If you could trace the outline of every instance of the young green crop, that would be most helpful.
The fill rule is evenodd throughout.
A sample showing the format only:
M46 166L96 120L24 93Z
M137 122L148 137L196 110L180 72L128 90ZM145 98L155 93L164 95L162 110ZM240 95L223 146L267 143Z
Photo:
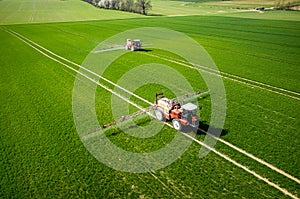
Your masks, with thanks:
M43 56L16 38L1 30L0 33L2 44L0 48L1 66L1 102L0 106L1 122L1 149L2 160L0 165L1 175L1 196L20 197L104 197L125 198L150 197L171 198L176 197L209 198L240 197L252 198L271 197L286 197L282 193L211 152L204 160L198 157L200 146L193 142L187 152L171 165L154 173L133 174L116 171L99 162L85 149L77 133L72 114L72 92L75 74L64 67ZM299 58L295 56L299 50L299 22L271 20L260 20L217 17L183 17L165 18L158 18L70 23L62 23L6 26L29 38L60 55L80 64L89 52L100 42L111 36L127 29L145 26L154 26L170 28L186 33L205 47L216 62L220 70L272 85L299 92L298 66ZM299 178L299 168L296 161L299 156L299 105L298 101L264 90L247 86L224 78L227 97L227 116L222 138ZM196 90L204 88L205 84L196 76L194 71L164 60L149 58L147 53L180 58L167 52L154 49L145 53L131 52L115 61L103 75L115 82L126 72L135 66L153 61L170 66L185 76ZM157 136L143 140L133 138L122 132L110 130L106 134L116 145L134 152L145 152L157 149L172 139L176 131L166 127ZM216 146L218 150L297 195L299 189L299 185L218 142ZM111 94L99 88L96 93L96 109L100 125L113 121L110 103ZM202 105L201 118L203 125L208 125L210 120L210 97L198 101ZM136 93L153 102L155 91L165 89L151 85L137 90ZM203 139L205 135L199 134L196 139ZM166 94L173 94L166 89Z
M0 6L1 10L0 17L0 24L11 24L34 23L57 22L64 22L96 20L105 20L116 19L133 18L142 17L137 14L114 11L101 10L94 7L82 1L78 0L50 0L46 1L32 0L24 1L12 0L7 1L0 1Z

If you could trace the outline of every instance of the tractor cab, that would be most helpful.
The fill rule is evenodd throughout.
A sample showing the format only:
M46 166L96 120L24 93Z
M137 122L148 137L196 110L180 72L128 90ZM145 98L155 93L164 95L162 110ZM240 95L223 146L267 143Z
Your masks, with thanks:
M139 40L133 40L135 46L140 47L141 47L141 41Z
M186 103L188 104L185 104L181 106L182 110L182 114L181 115L182 119L186 119L190 124L196 125L197 121L199 121L199 118L197 114L198 108L195 104L190 103Z

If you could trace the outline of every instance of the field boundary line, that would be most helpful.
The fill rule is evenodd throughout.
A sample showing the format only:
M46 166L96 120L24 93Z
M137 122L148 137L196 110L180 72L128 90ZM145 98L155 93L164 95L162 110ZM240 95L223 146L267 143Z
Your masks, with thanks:
M23 36L23 38L15 34L9 30L5 31L17 38L37 51L48 58L74 71L103 88L108 91L139 109L144 111L144 108L143 108L126 98L119 94L115 92L111 89L104 85L103 85L94 79L81 72L66 64L52 57L31 44L28 41L30 41L34 44L35 43ZM245 166L237 162L226 155L209 146L204 143L185 133L181 133L185 136L188 137L202 146L210 150L219 156L225 159L240 168L251 174L257 178L264 181L265 182L283 193L293 198L297 199L297 197L289 192L285 189L263 177L251 170ZM171 127L172 128L173 128L171 124L165 122L166 125ZM51 54L55 55L56 57L56 54L52 52ZM73 62L68 60L69 62L70 63L75 63ZM155 117L151 114L148 114L153 117ZM85 68L81 66L80 68ZM97 74L93 72L92 74ZM65 57L64 60L67 60ZM127 89L122 88L125 90ZM146 101L148 100L143 99ZM29 40L27 41L25 39Z
M274 93L288 97L299 101L300 97L293 96L289 94L286 94L291 93L300 96L300 93L292 91L277 87L273 86L263 83L259 82L235 75L223 72L220 71L220 75L218 71L206 67L195 64L193 64L202 67L200 68L202 69L189 65L193 63L188 62L184 63L185 62L184 60L180 60L176 61L176 58L172 59L167 58L163 56L153 55L154 54L143 53L143 54L161 59L167 61L186 67L196 70L201 71L227 79L231 80L232 81L247 85L247 86L254 87ZM269 88L261 87L264 86L269 87ZM278 90L272 90L271 88L276 89ZM286 93L282 93L283 92L288 92Z

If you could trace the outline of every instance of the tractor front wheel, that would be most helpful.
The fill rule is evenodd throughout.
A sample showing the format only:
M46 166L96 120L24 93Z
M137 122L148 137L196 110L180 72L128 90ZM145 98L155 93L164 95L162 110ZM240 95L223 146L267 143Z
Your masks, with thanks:
M182 128L182 126L179 120L175 119L173 119L172 123L175 130L176 130L180 131Z

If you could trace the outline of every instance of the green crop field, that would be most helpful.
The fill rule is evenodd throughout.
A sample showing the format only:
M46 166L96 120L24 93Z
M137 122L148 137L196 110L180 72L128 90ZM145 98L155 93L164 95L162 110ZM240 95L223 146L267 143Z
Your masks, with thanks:
M0 171L0 198L198 198L300 198L300 181L299 147L300 143L300 78L300 12L290 11L267 11L263 13L240 11L237 6L247 9L258 6L273 6L271 1L258 2L238 1L208 1L204 2L153 0L152 16L141 16L136 14L107 10L99 10L80 0L49 1L28 0L24 1L4 0L0 2L0 36L1 40L0 53L1 66L0 83L1 94L0 99L0 145L1 156ZM178 159L168 166L154 171L139 174L115 170L95 158L84 145L77 131L73 116L73 94L74 82L81 80L75 76L78 66L56 57L53 53L81 65L92 50L101 42L124 31L143 27L160 27L182 32L204 47L219 68L225 86L227 107L225 123L221 137L215 146L216 152L211 152L203 158L199 158L200 144L196 140ZM205 82L183 58L169 52L146 45L143 51L129 52L116 59L104 72L102 76L116 83L127 72L140 65L154 63L167 65L185 77L195 90L207 89ZM187 137L165 125L159 133L151 137L142 139L131 136L116 127L109 128L104 134L116 146L135 153L145 153L157 150L170 143L175 136L187 141ZM111 93L102 88L98 87L95 94L95 110L100 126L114 121L111 107ZM173 97L174 91L156 84L143 85L133 92L138 95L152 102L157 91L163 91ZM208 94L197 101L201 106L201 126L207 128L211 119L211 98ZM136 118L136 122L142 126L150 122L148 118ZM207 137L202 132L194 135L197 140L202 142ZM162 74L164 82L171 81L169 74ZM98 136L87 138L90 143L96 143ZM204 69L202 74L209 75L208 69ZM87 92L91 85L87 84L86 88ZM146 105L133 99L142 106ZM138 109L130 107L132 112ZM65 66L72 66L73 70ZM37 44L30 43L29 39Z
M101 20L114 19L134 18L138 15L129 13L121 13L117 11L110 11L104 10L100 11L96 8L90 5L79 0L50 0L44 1L32 0L28 1L24 0L2 0L0 3L0 24L25 23L53 22L70 21L81 21L103 19Z

